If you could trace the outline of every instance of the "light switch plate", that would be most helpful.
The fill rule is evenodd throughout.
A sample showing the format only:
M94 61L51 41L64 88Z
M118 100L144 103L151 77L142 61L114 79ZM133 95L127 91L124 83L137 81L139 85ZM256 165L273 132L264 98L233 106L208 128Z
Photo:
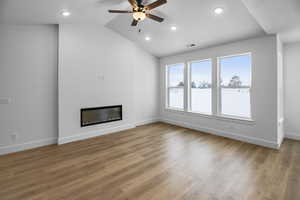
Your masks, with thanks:
M11 102L11 98L6 98L0 97L0 104L10 104Z

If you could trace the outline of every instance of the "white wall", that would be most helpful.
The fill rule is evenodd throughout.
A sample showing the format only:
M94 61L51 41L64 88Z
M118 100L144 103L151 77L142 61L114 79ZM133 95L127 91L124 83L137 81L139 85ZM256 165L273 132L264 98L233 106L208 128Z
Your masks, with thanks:
M157 120L159 116L159 103L160 99L159 97L160 93L159 86L159 60L155 57L135 46L135 55L134 60L135 58L134 66L135 70L134 71L134 86L135 90L134 92L135 122L138 124L142 124L153 120Z
M197 50L187 53L163 58L160 60L161 66L161 115L162 119L168 122L208 132L262 145L273 147L278 147L279 144L277 130L277 75L277 45L276 36L268 36L266 37L256 38L215 47ZM165 65L170 64L210 58L215 58L221 56L232 55L247 52L251 52L253 61L252 71L252 80L253 78L251 97L252 113L255 123L246 123L236 120L226 120L215 117L207 117L196 114L171 111L165 109ZM214 59L214 66L216 66L216 59Z
M133 43L107 28L95 25L70 25L60 25L59 30L59 118L59 143L64 143L125 129L134 127L136 123L152 120L158 117L158 100L159 92L157 87L159 68L157 59L137 47ZM80 109L87 107L94 107L114 105L118 105L123 104L123 120L96 126L80 128Z
M299 78L300 70L300 42L298 43L294 43L288 44L284 46L284 74L285 96L284 100L285 102L285 128L286 136L291 138L300 139L300 125L299 121L300 115L300 108L299 104L300 100Z
M16 26L12 25L0 25L0 98L4 100L0 106L0 154L21 150L51 143L56 141L58 129L57 124L57 48L58 37L57 26L53 25L42 25L32 26L28 25L24 26L20 25ZM5 99L11 99L9 104L5 103ZM16 140L13 139L13 134L17 134Z

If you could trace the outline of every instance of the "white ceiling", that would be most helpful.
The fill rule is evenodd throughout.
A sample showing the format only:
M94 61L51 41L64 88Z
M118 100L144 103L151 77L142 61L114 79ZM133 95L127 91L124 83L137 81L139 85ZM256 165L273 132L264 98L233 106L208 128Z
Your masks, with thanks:
M189 44L194 43L201 48L218 44L265 34L263 30L249 12L241 1L233 0L219 1L221 0L169 0L167 4L162 6L153 13L157 14L166 18L166 21L161 24L148 19L140 23L138 27L129 27L133 16L126 14L120 14L107 24L108 27L135 42L139 44L153 54L159 57L190 50L185 46ZM213 10L217 7L223 7L225 10L223 16L215 16ZM178 29L175 33L169 30L172 25L176 25ZM149 35L152 39L148 42L144 40L146 35ZM142 33L138 33L138 29L142 29Z
M136 28L130 26L132 18L130 15L120 14L108 14L107 9L130 9L127 0L0 0L0 23L12 24L48 24L71 23L90 23L104 25L119 33L138 44L156 56L162 56L184 51L191 50L186 47L187 44L194 43L200 48L229 42L246 38L262 35L266 33L279 33L285 42L289 42L300 40L300 0L188 0L168 0L167 4L154 11L153 13L162 16L166 19L162 24L146 19ZM226 10L222 16L214 16L213 9L217 7L222 7ZM64 9L68 10L73 14L67 18L63 18L59 13ZM176 25L179 29L175 32L170 32L170 25ZM152 39L148 42L143 39L148 34ZM142 28L142 33L138 33L138 28ZM155 0L146 0L150 2Z
M251 13L255 18L259 24L263 27L266 32L270 34L274 34L278 33L280 36L283 42L293 42L300 41L300 0L242 0Z
M71 23L88 23L105 24L111 20L114 16L108 13L106 9L110 8L114 9L119 8L123 9L127 8L129 4L126 0L0 0L0 23L28 24L48 24ZM73 14L67 18L63 18L60 14L63 9L69 10Z

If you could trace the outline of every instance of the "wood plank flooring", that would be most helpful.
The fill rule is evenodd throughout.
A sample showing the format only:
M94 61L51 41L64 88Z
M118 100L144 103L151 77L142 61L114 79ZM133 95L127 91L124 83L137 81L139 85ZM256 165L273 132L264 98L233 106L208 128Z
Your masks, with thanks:
M18 199L25 200L55 200L59 199L68 200L144 200L148 199L155 200L300 200L300 142L289 140L285 140L280 151L269 149L195 131L161 123L155 123L126 131L59 146L53 145L8 155L0 156L0 200L7 200Z

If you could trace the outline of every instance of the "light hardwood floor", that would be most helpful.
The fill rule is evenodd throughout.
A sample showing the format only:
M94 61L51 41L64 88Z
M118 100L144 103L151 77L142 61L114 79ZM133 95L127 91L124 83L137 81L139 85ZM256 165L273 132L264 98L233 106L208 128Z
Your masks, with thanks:
M282 147L279 151L244 143L187 129L161 123L156 123L117 133L59 146L54 145L8 155L0 156L0 200L6 200L13 199L24 200L28 199L33 200L54 199L73 200L121 200L142 199L175 200L179 199L190 200L300 200L300 142L289 140L285 140Z

